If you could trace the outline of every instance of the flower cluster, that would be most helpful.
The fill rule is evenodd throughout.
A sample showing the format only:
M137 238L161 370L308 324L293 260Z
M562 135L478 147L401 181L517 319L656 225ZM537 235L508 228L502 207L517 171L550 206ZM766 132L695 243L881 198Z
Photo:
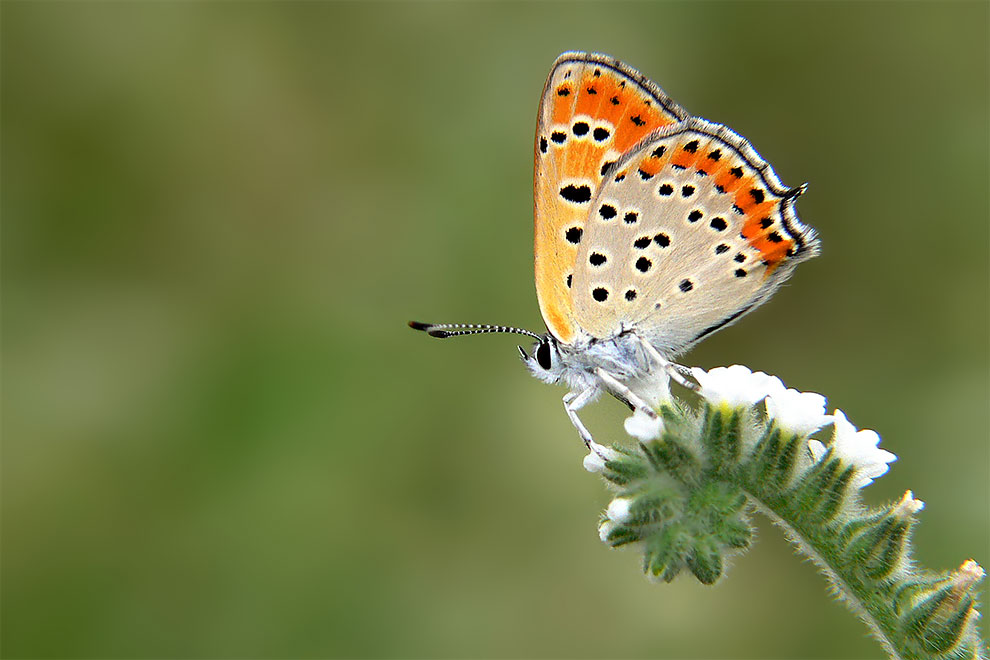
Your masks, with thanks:
M807 449L815 463L832 456L854 470L853 486L857 488L865 487L889 470L888 464L896 460L896 455L878 447L880 438L874 430L856 430L839 408L830 415L825 412L826 398L820 394L786 388L779 378L760 372L753 372L742 364L705 370L695 367L690 371L699 385L698 394L712 407L728 414L734 410L750 408L764 402L767 418L782 431L805 438L831 423L834 434L828 443L812 438L807 439ZM625 421L625 432L642 443L659 438L663 429L660 417L652 418L638 410ZM600 472L611 450L594 443L584 465L589 471Z

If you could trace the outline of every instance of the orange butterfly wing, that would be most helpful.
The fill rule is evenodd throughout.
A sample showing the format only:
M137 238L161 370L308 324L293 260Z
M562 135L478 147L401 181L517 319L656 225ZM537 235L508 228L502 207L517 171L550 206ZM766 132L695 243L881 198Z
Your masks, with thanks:
M593 53L567 52L558 57L551 70L542 95L538 117L535 152L534 192L535 204L535 280L541 312L549 331L562 343L571 343L577 335L570 290L573 269L590 202L610 166L643 138L661 127L689 117L688 113L672 100L655 84L630 67L609 56Z

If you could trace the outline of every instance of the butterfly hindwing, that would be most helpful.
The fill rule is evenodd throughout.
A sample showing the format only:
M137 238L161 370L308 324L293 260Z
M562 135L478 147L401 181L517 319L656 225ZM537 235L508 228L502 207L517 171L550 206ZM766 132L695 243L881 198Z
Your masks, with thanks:
M539 110L535 154L535 268L537 292L541 310L549 330L562 342L571 342L576 332L571 290L574 285L574 266L592 199L606 175L618 160L645 137L655 131L687 117L687 113L653 83L631 68L608 56L590 53L569 52L560 56L553 66L544 89Z
M816 254L819 245L813 230L800 223L793 205L800 191L785 188L770 167L745 140L727 128L695 117L653 132L616 164L593 197L576 255L572 281L573 315L581 329L596 338L606 339L633 327L666 356L674 356L764 302L800 261Z

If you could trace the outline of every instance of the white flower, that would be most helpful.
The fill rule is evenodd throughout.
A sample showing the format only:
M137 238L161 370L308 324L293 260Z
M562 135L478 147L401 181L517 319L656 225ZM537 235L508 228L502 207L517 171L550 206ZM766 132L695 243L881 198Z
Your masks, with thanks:
M607 517L612 521L619 523L628 522L632 517L630 510L631 508L632 500L624 497L618 497L611 501L606 511Z
M629 383L629 387L641 397L651 408L656 409L663 403L670 403L673 398L670 389L670 377L665 368L650 373Z
M827 451L827 447L821 442L815 439L808 439L808 447L815 463L819 463Z
M608 536L616 526L615 523L610 520L604 520L599 526L598 530L600 538L603 542L607 542L607 538Z
M854 468L855 474L852 484L855 488L863 488L888 471L888 464L896 460L896 454L878 448L880 439L877 433L871 430L858 430L849 422L841 410L836 409L833 416L834 432L831 443L827 446L816 440L809 440L809 448L815 461L820 461L829 447L840 461Z
M817 393L805 392L800 392L794 389L784 389L782 385L769 393L766 399L767 414L783 429L802 436L806 436L817 430L831 421L831 416L825 414L825 397Z
M906 518L923 510L925 505L923 501L915 499L911 490L907 490L899 502L892 507L891 514L900 518Z
M973 586L982 581L986 574L985 570L974 560L970 559L964 562L957 571L954 572L952 580L956 589L962 592L969 589Z
M779 379L761 372L754 372L742 365L733 365L728 367L717 367L707 371L697 367L691 369L693 375L700 385L700 395L714 405L735 408L753 406L773 392L785 390Z
M647 442L655 439L659 437L662 429L662 421L659 415L655 415L652 417L642 410L637 409L633 415L625 420L624 427L627 433L641 442Z
M591 441L589 447L589 453L584 457L583 464L586 470L593 473L600 473L604 468L606 461L617 459L621 455L611 448L603 446Z

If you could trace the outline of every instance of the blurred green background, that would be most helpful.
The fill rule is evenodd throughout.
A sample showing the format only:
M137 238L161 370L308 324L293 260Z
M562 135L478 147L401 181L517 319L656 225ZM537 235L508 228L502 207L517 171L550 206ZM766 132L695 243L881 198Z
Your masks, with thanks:
M532 147L537 101L550 64L563 49L596 49L622 58L658 82L689 110L747 135L788 185L811 182L799 212L823 236L823 257L804 265L770 304L683 358L702 367L736 363L777 374L791 386L822 392L860 427L876 428L899 461L866 495L874 503L911 489L928 504L918 534L917 558L933 568L953 568L969 557L988 565L990 296L988 265L988 5L984 3L505 3L2 3L3 367L2 652L5 657L881 657L855 618L826 596L821 578L762 521L758 543L715 589L684 579L668 586L647 583L634 554L610 551L596 537L597 512L609 501L601 482L580 467L584 452L559 403L564 391L530 379L516 359L514 338L490 337L439 344L405 328L407 319L496 322L542 329L532 282ZM612 400L589 407L584 419L603 442L620 431L625 410Z

